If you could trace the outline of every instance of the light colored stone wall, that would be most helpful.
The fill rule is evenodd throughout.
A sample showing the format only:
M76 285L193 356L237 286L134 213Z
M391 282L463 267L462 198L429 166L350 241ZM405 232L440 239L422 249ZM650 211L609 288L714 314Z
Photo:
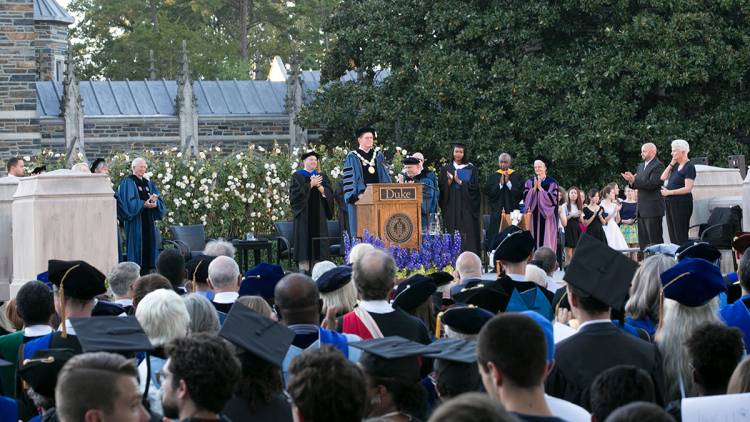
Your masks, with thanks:
M14 177L5 177L0 179L0 301L4 301L9 299L10 284L12 277L13 246L12 243L12 216L11 209L13 198L18 186L18 179Z

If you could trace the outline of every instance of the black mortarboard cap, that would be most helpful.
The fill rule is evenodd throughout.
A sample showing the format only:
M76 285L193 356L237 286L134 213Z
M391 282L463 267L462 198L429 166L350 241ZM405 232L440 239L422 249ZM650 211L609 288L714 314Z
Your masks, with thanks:
M135 316L120 317L116 316L102 316L87 318L69 318L84 352L95 352L99 351L114 352L147 352L155 349Z
M458 306L450 308L443 312L441 318L442 324L451 327L452 330L462 334L470 335L474 335L478 334L484 324L494 317L494 314L482 308L474 306Z
M453 295L453 299L458 303L474 305L486 310L494 314L498 313L508 301L508 295L497 282L491 282L487 284L480 283L473 287L462 289L460 292Z
M397 379L409 383L417 383L420 379L420 365L417 356L433 350L427 346L398 336L382 338L349 343L350 346L361 349L365 352L360 359L360 364L368 374L375 377Z
M622 309L627 298L633 276L639 265L624 255L591 236L583 233L576 248L570 264L564 276L564 280L575 288L575 292L581 295L587 295L595 298L615 309Z
M420 160L414 157L407 157L403 159L402 160L402 164L407 165L418 165L420 162Z
M352 273L352 267L348 266L337 266L325 272L316 280L316 284L320 293L327 293L335 291L344 286L351 281Z
M301 153L300 160L304 160L311 156L315 156L318 159L320 159L320 157L318 153L313 150L314 151L308 151L302 154Z
M671 268L660 275L664 297L674 300L686 306L693 307L702 306L721 293L727 290L722 274L718 267L709 261L698 258L684 258Z
M19 367L18 374L37 393L48 398L54 398L54 394L57 378L57 376L66 362L77 354L71 349L44 349L46 350L36 350L31 359L24 360Z
M370 127L361 127L363 128L358 128L355 132L355 138L359 138L361 136L366 133L372 133L374 138L377 138L377 134L374 128Z
M91 173L95 173L97 169L100 165L105 163L105 160L102 158L98 158L94 160L91 165L90 168Z
M47 171L47 167L46 165L42 165L34 168L31 173L31 175L37 175Z
M186 270L188 279L195 283L207 284L208 276L208 266L216 257L201 254L193 258L186 263Z
M495 238L493 242L494 250L494 258L496 261L500 260L515 263L521 262L529 257L534 247L534 241L530 232L523 230L516 226L512 225L502 230Z
M429 278L430 276L436 284L436 286L440 287L448 284L453 281L453 276L449 273L444 271L440 271L429 274Z
M391 306L400 308L406 311L411 311L430 299L433 293L438 289L432 278L420 274L416 274L403 281L397 285L394 298Z
M692 240L680 245L675 254L678 261L680 261L686 258L699 258L713 263L721 258L721 252L714 246L707 242L694 240Z
M77 354L72 349L48 349L44 350L37 350L31 358L23 361L18 369L18 375L39 394L45 397L50 398L55 397L55 387L57 384L57 376L65 363Z
M429 348L435 350L426 353L422 356L462 363L471 363L476 362L476 342L464 339L455 339L443 338L432 343Z
M252 310L248 307L240 304L232 306L219 333L220 336L228 340L240 348L271 364L281 367L285 356L294 338L294 333L284 325L263 316Z
M55 260L53 259L48 261L48 276L50 281L59 289L64 290L65 296L88 300L107 292L105 282L106 276L93 266L84 261L71 261Z

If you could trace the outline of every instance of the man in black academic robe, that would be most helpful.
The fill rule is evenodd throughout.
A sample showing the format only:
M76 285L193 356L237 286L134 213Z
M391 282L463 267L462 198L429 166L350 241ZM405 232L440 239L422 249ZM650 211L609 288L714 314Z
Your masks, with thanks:
M443 214L443 227L448 233L452 234L456 231L460 232L462 241L461 251L471 251L480 255L480 216L481 188L478 177L478 169L472 164L468 162L465 145L454 145L453 150L452 161L441 169L439 177L440 206Z
M313 151L302 154L303 168L293 173L290 186L290 203L294 219L294 236L293 240L295 260L299 262L301 268L311 269L314 261L326 259L329 253L328 240L327 220L332 218L333 202L333 194L327 177L316 170L318 163L318 154Z
M522 175L516 171L510 168L511 164L511 156L505 152L499 155L499 170L489 176L485 187L490 213L490 222L487 228L484 246L486 251L490 249L494 238L499 232L501 223L501 216L503 212L510 214L514 210L520 209L519 203L523 198L523 189L524 179Z

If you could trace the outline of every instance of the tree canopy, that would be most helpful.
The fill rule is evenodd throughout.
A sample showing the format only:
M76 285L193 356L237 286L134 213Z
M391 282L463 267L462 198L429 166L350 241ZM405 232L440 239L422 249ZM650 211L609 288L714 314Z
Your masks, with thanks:
M448 159L451 144L458 141L468 144L472 160L487 173L496 170L498 153L508 151L516 158L515 167L531 173L530 162L539 154L551 160L550 174L569 187L572 183L589 187L620 179L618 173L635 168L642 142L655 142L662 160L669 160L670 141L681 137L691 143L691 157L707 156L712 164L725 165L727 155L747 152L746 142L750 128L750 89L747 82L750 57L750 1L641 0L501 1L479 0L343 0L324 26L331 42L322 64L322 82L329 83L304 110L300 122L307 127L325 127L322 142L328 145L352 145L354 128L368 123L378 128L379 142L422 151L429 160ZM347 70L359 71L362 77L357 83L339 83L338 78ZM379 69L390 69L390 76L381 83L374 83Z

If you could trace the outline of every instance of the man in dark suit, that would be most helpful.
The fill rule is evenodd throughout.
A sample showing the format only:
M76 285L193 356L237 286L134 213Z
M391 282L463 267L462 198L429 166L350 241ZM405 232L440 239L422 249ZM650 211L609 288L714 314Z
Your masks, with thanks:
M662 219L665 213L665 205L661 192L662 182L660 177L664 169L663 163L656 158L656 146L652 143L645 143L641 149L641 156L644 162L638 165L635 176L628 171L620 175L628 182L631 188L638 190L637 210L639 246L642 250L649 245L663 243L663 232Z
M631 279L637 267L636 263L584 233L565 276L568 296L572 314L581 323L577 333L557 344L555 358L556 364L546 380L546 392L550 395L566 400L589 409L590 386L595 378L604 371L616 365L631 365L645 370L651 377L655 387L657 403L662 405L664 398L663 391L664 381L661 355L656 345L647 342L625 332L614 324L610 316L611 308L621 308L626 300Z

